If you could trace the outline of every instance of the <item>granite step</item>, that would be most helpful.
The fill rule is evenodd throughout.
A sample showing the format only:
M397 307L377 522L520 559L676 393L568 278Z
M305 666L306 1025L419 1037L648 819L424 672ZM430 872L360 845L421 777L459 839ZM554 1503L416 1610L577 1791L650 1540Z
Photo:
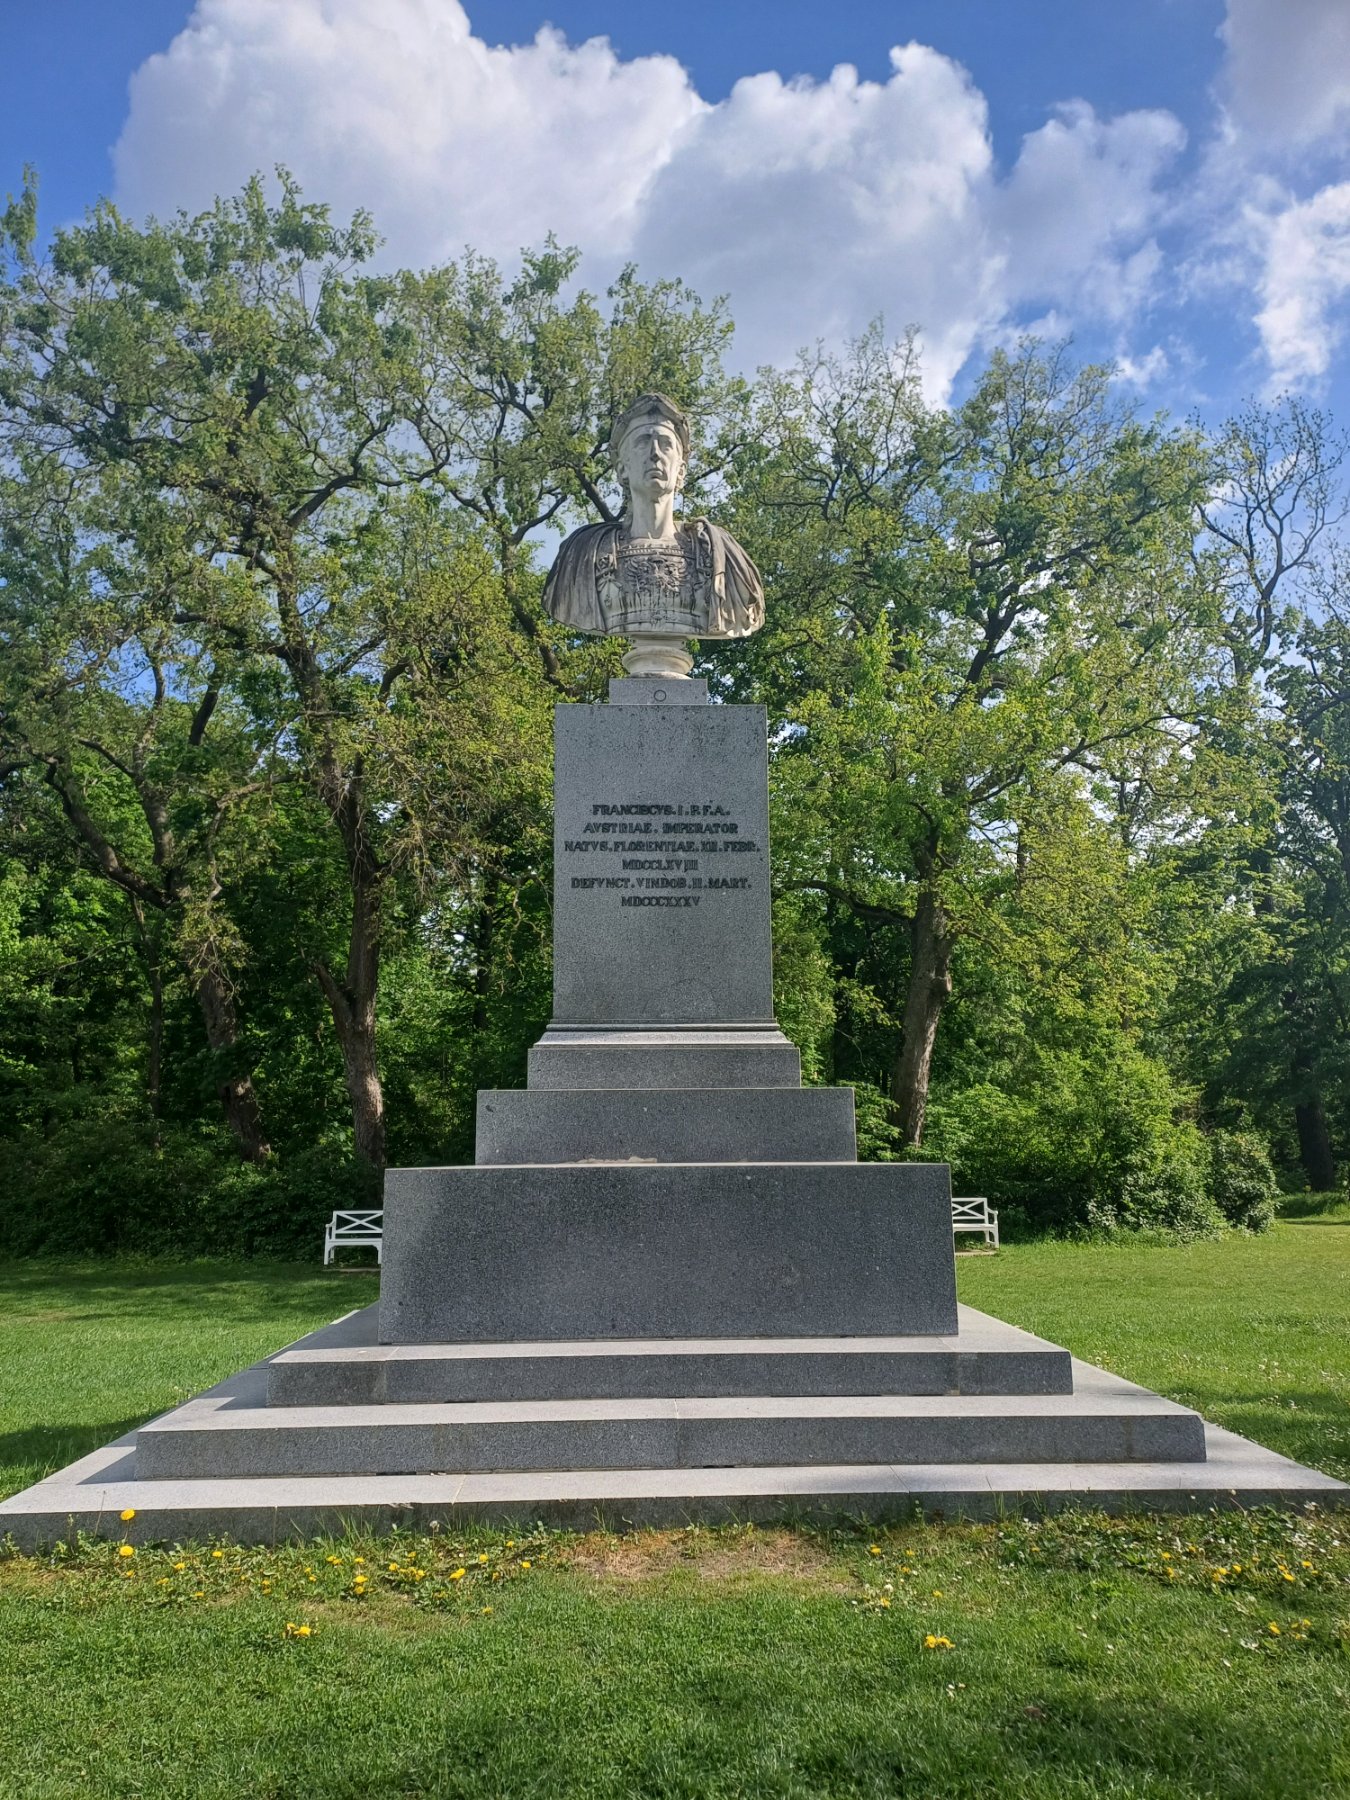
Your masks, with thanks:
M532 1091L628 1090L779 1089L801 1091L800 1052L775 1026L771 1024L739 1025L602 1027L552 1024L528 1054L528 1088Z
M695 1522L902 1518L917 1514L986 1520L1014 1510L1042 1514L1062 1508L1168 1512L1263 1506L1350 1508L1350 1487L1213 1425L1205 1425L1203 1461L1041 1461L785 1464L750 1467L477 1471L424 1474L145 1479L137 1470L137 1442L148 1428L126 1434L0 1503L0 1534L25 1551L47 1547L79 1531L137 1543L206 1541L215 1534L263 1544L351 1530L458 1528L471 1521L508 1527L540 1521L565 1529L678 1527ZM235 1412L266 1410L269 1357L233 1375L203 1396ZM364 1309L312 1333L289 1349L333 1349L370 1343L373 1309ZM1144 1391L1109 1373L1074 1361L1075 1387L1105 1396L1141 1395Z
M475 1162L480 1165L653 1161L665 1163L856 1161L854 1096L852 1088L777 1088L684 1088L479 1090L477 1101Z
M568 1530L667 1528L746 1521L896 1519L917 1515L987 1521L1015 1511L1043 1515L1067 1508L1122 1513L1141 1511L1176 1513L1259 1506L1350 1508L1350 1487L1220 1428L1207 1425L1204 1462L821 1465L742 1468L449 1473L441 1475L149 1480L137 1477L130 1433L0 1503L0 1533L26 1552L48 1547L77 1531L138 1543L203 1543L221 1534L246 1543L274 1543L320 1535L439 1528L450 1533L474 1522L508 1529L538 1522Z
M822 1396L536 1401L298 1407L237 1406L226 1398L197 1400L140 1430L135 1471L142 1480L170 1479L588 1469L619 1469L872 1463L1064 1463L1204 1460L1203 1424L1196 1414L1141 1389L1122 1391L1090 1380L1071 1395L957 1396Z
M712 1399L739 1395L804 1396L1071 1394L1071 1358L1065 1349L961 1308L961 1331L949 1337L683 1339L384 1346L371 1342L283 1352L269 1364L268 1404L281 1407L599 1399Z

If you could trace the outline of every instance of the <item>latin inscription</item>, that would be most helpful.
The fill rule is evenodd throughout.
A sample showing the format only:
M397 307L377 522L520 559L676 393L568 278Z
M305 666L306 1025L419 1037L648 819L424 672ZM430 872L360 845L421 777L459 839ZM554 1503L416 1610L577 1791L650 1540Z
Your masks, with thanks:
M694 908L733 892L750 890L752 878L735 872L735 858L761 850L758 842L746 836L727 808L712 801L679 803L595 803L578 836L563 839L564 854L584 856L598 866L594 874L570 876L571 889L615 896L622 907Z

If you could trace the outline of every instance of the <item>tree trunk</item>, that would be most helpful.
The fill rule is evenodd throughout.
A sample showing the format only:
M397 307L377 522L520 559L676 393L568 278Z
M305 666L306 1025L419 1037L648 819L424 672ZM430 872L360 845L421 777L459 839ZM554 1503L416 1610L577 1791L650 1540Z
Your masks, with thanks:
M208 1045L226 1070L216 1088L229 1125L244 1159L255 1164L265 1161L271 1153L263 1128L261 1110L249 1073L227 1069L237 1050L238 1030L232 988L224 972L214 958L202 959L201 955L189 960L189 973L204 1022Z
M386 1155L384 1102L377 1061L376 1023L381 935L381 884L377 873L359 868L353 871L353 911L345 982L339 984L322 962L315 961L314 970L329 1004L343 1057L344 1075L352 1111L355 1152L374 1172L383 1170Z
M905 1144L914 1148L921 1145L933 1051L943 1008L952 991L950 968L952 944L940 898L931 887L925 887L919 898L911 930L912 964L903 1022L901 1049L893 1071L892 1094Z
M149 965L151 1000L148 1034L147 1078L147 1100L154 1130L154 1142L156 1150L161 1149L164 1000L162 971L157 960L152 960Z
M129 900L146 969L150 990L150 1011L147 1038L146 1098L153 1123L155 1148L161 1148L163 1042L164 1028L164 984L158 944L152 938L146 922L144 909L139 899L130 895Z
M1299 1143L1300 1159L1312 1190L1316 1192L1328 1192L1337 1186L1337 1169L1327 1124L1320 1095L1315 1095L1310 1101L1297 1103L1294 1108Z
M496 873L490 870L484 875L483 890L473 927L474 967L473 987L474 1001L472 1024L475 1035L484 1033L488 1025L488 1004L493 975L493 957L497 923L496 911L499 894L499 885Z

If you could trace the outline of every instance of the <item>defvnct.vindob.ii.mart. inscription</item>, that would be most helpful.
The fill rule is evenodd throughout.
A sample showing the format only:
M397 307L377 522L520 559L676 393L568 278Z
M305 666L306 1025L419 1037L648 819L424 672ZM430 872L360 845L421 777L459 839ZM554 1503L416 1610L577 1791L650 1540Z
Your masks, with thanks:
M564 839L564 854L619 856L622 874L572 875L570 888L615 895L624 907L696 907L706 898L751 888L749 876L708 872L705 861L759 850L759 844L745 836L726 808L714 802L693 801L685 803L595 803L579 837Z

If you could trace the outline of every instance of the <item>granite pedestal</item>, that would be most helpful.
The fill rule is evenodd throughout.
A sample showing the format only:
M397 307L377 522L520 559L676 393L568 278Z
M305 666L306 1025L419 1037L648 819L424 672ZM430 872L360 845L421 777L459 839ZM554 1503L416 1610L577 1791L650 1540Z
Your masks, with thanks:
M1205 1424L1191 1411L1069 1357L1067 1351L956 1305L948 1173L941 1164L858 1164L850 1090L801 1090L799 1055L776 1025L772 1004L765 719L761 708L709 706L703 682L629 679L611 684L610 704L557 709L554 1019L530 1055L527 1091L480 1094L476 1165L388 1172L382 1300L1 1505L0 1527L26 1546L105 1525L140 1540L224 1531L245 1539L466 1518L576 1525L932 1511L981 1517L1008 1506L1191 1507L1230 1504L1345 1504L1350 1489Z

